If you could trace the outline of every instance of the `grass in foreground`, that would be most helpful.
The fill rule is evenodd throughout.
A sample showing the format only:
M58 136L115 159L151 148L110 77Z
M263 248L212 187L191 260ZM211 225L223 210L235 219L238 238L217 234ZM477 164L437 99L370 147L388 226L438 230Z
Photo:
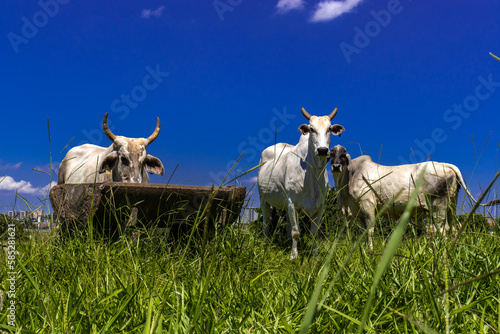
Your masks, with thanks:
M318 258L307 258L310 241L302 237L300 259L290 262L288 249L250 233L228 228L219 233L208 245L203 258L200 245L185 248L180 244L143 239L136 243L125 237L114 244L82 238L59 243L53 233L36 234L32 240L18 243L15 307L16 329L9 328L6 307L11 300L3 293L0 317L0 328L7 332L28 333L232 333L293 333L299 330L319 278L323 275L324 281L316 290L320 303L315 305L313 318L307 330L311 333L352 333L358 331L386 240L381 237L375 240L375 251L369 251L363 241L357 248L352 249L355 239L347 236L332 235L321 241ZM373 303L369 304L365 323L361 329L366 332L403 333L467 332L494 333L500 329L500 277L495 273L500 263L500 237L476 226L465 231L455 247L450 247L451 239L405 236L373 293ZM1 266L0 279L4 292L9 286L7 267ZM334 245L331 262L325 261ZM334 278L345 260L345 268ZM0 261L6 263L6 256L1 254Z

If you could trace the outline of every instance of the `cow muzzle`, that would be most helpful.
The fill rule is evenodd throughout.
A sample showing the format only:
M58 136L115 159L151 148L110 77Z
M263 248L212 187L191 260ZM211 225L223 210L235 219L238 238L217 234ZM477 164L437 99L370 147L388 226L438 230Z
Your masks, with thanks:
M343 168L342 169L342 164L331 164L331 167L332 173L341 173Z
M318 148L317 149L317 156L324 157L328 156L329 150L327 147L320 147Z

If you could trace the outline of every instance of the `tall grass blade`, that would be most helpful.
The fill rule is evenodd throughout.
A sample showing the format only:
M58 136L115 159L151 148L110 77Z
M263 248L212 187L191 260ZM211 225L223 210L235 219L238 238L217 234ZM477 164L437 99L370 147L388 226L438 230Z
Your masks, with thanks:
M399 316L403 317L403 318L414 326L419 328L420 329L424 332L432 334L439 334L439 333L428 326L415 320L411 317L407 315L405 315L397 311L390 308L389 309L390 311L398 315Z
M449 296L448 292L445 292L445 297L444 295L445 302L444 307L445 305L445 330L446 334L450 334L450 325L449 321L450 317L449 306ZM448 290L449 283L448 280L448 264L449 266L446 249L443 250L444 264L444 273L445 289Z
M40 288L38 284L27 270L21 260L16 264L18 264L21 269L21 270L28 279L32 285L35 289L38 296L40 293Z
M368 319L370 309L373 302L374 296L379 283L383 275L390 264L398 248L410 218L413 207L418 195L425 173L425 167L417 181L413 192L405 210L400 220L390 238L378 265L376 269L368 300L364 308L362 320L358 328L358 334L362 332L365 325Z
M253 167L239 175L232 179L224 183L223 185L227 185L233 182L247 174L262 166L265 163L262 163L258 165Z
M440 325L441 325L441 320L440 311L437 304L436 299L434 295L431 287L431 283L429 281L429 277L424 269L422 272L423 281L425 288L427 294L432 306L431 310L434 315L435 319L437 319Z
M153 295L153 287L155 286L156 272L156 258L154 262L153 260L153 271L152 276L153 280L150 289L149 303L147 316L146 318L146 322L143 330L143 334L150 334L152 333L151 326L151 322L153 310L153 304L154 300Z
M357 325L361 325L361 321L358 320L348 315L337 310L326 305L324 305L324 308L335 313L336 313L352 322L353 323ZM365 325L365 330L370 330L370 327Z
M445 295L445 294L455 290L461 286L463 286L471 283L477 281L482 280L488 277L498 274L500 274L500 269L497 269L497 270L480 275L468 280L464 281L453 286L443 291L442 294Z
M320 273L313 292L312 294L305 314L299 331L300 334L306 334L313 320L316 308L317 302L320 296L320 293L323 287L323 284L327 276L330 266L331 260L336 249L337 242L333 244L324 262L324 265Z
M330 294L333 287L339 278L341 274L349 262L361 243L365 238L371 228L375 225L377 221L393 203L395 199L396 199L400 196L401 192L398 192L391 201L384 206L382 210L380 210L374 220L364 229L363 233L359 236L354 244L351 248L348 254L345 258L342 264L336 273L322 299L319 304L319 309L324 306L325 301Z
M20 328L3 324L0 324L0 329L4 329L5 330L9 332L7 333L12 333L31 334L36 334L37 332L24 329L20 329ZM3 331L2 334L4 333ZM4 332L6 333L8 332Z
M152 333L151 328L151 322L153 307L153 300L152 293L151 293L149 301L148 311L147 315L146 322L143 329L143 334L150 334Z
M140 290L136 290L127 300L126 302L121 305L121 306L115 313L107 322L104 327L103 327L99 333L102 334L107 333L109 329L124 311L128 305L135 297Z

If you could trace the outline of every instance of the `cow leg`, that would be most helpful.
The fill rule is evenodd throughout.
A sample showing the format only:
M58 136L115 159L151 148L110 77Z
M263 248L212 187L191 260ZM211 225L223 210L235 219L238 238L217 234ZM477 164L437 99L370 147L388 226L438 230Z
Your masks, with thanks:
M440 200L435 200L434 204L434 208L435 224L443 236L445 236L450 227L448 223L448 201L439 199Z
M374 223L372 227L369 227L375 219L376 215L375 213L376 211L375 205L371 203L375 203L375 200L371 201L367 200L360 202L361 213L361 217L364 219L365 225L368 230L367 237L367 241L369 246L372 251L373 249L373 239L375 227Z
M288 203L288 220L291 232L292 242L292 249L290 258L291 260L295 259L298 255L297 245L300 234L300 231L298 223L297 212L293 203L289 198Z
M368 230L369 228L368 232L367 241L370 249L373 250L373 239L375 227L375 225L369 227L371 224L375 219L375 215L366 215L364 221L365 219L365 225Z
M271 209L270 204L265 201L266 200L261 200L261 206L263 221L262 220L263 228L263 233L265 237L269 237L269 228Z
M457 219L454 223L454 219L456 211L457 206L458 196L454 196L450 197L449 203L447 205L447 211L446 209L447 215L447 223L450 227L450 229L454 232L458 231L461 227Z

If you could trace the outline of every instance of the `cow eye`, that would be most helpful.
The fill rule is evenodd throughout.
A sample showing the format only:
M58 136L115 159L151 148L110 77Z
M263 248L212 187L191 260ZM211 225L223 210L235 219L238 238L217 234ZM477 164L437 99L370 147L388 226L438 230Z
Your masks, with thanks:
M121 161L123 165L128 166L129 164L129 160L125 157L121 157Z
M312 127L310 127L310 132L312 133L316 133L316 130Z

